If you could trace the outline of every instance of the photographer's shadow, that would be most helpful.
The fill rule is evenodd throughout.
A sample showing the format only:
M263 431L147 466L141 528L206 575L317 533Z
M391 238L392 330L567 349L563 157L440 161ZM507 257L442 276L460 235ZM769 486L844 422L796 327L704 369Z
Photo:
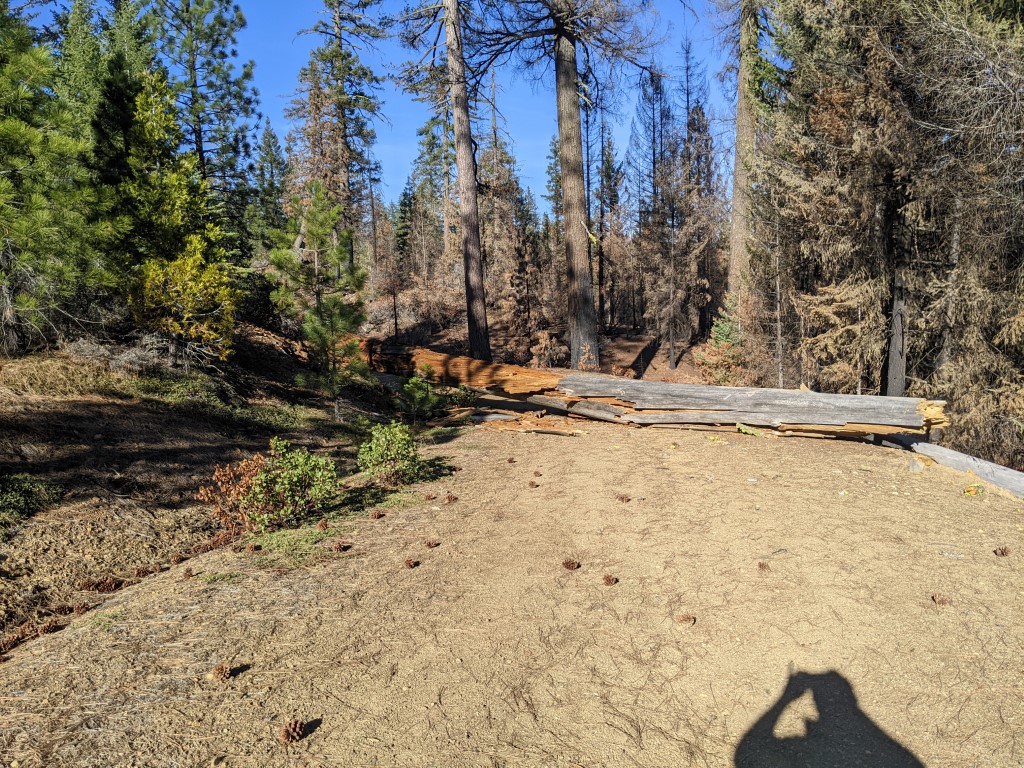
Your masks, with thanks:
M747 732L737 747L735 755L735 768L924 768L923 763L908 750L890 737L860 709L850 684L840 673L832 671L824 674L791 673L782 696ZM774 732L785 709L807 691L811 692L819 717L805 720L806 736L778 737Z

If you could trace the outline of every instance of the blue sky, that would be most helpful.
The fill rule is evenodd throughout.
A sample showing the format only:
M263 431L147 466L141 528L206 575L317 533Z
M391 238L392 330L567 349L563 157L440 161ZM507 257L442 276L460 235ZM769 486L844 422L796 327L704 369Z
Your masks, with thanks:
M255 60L255 84L260 93L261 109L283 141L290 127L283 113L296 87L297 75L317 41L315 36L298 34L316 23L322 8L321 0L242 0L241 4L249 26L239 34L239 57ZM523 184L533 190L543 211L547 206L540 198L545 189L548 146L556 130L553 74L549 73L540 79L516 73L514 66L498 71L499 107L505 119L504 132L513 145ZM665 41L654 56L669 70L678 62L680 46L684 33L690 35L697 57L706 64L714 114L720 120L717 125L720 145L729 145L732 106L715 76L722 67L724 56L716 40L710 0L696 0L694 15L677 0L654 0L659 30ZM416 130L427 120L427 109L387 82L381 90L385 120L377 124L376 156L382 166L385 200L392 201L398 198L417 152ZM628 75L618 91L616 110L619 114L614 138L621 153L629 139L629 122L635 107L636 75ZM381 41L376 51L368 50L364 58L380 74L387 74L392 66L413 57L396 42ZM397 13L405 3L387 0L383 4L383 13Z

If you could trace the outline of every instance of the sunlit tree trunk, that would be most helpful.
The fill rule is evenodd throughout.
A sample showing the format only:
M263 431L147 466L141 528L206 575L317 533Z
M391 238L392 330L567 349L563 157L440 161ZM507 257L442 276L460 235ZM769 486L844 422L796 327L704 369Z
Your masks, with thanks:
M491 353L486 311L477 190L476 167L473 151L458 0L444 0L444 6L448 72L455 139L464 266L470 355L475 359L491 361Z

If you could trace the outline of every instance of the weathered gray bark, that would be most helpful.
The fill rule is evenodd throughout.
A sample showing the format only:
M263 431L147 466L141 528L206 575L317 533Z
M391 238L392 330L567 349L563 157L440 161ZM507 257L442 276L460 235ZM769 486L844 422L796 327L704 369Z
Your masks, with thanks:
M563 209L565 220L565 246L567 262L569 338L572 369L595 370L599 367L599 347L592 272L589 260L586 201L578 78L576 40L574 32L568 24L572 10L564 0L552 4L558 20L555 42L555 56L557 115L560 147L559 154L562 178Z
M906 302L904 278L901 269L897 268L893 277L890 308L890 331L884 380L884 396L902 397L906 392L907 349Z
M727 286L730 293L737 294L743 291L749 268L749 256L747 248L750 232L749 170L753 159L755 136L755 126L748 87L751 71L750 58L757 49L757 4L752 0L742 0L740 10L740 30L735 127L735 140L732 199L732 213L729 262Z
M470 357L486 361L492 360L487 321L477 193L476 165L473 151L461 33L459 0L443 0L447 54L447 63L456 150L462 242L465 278Z

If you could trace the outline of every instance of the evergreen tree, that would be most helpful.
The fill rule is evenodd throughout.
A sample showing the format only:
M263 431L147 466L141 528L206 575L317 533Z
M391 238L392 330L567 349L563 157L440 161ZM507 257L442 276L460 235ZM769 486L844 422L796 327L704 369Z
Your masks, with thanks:
M267 119L263 129L258 149L252 182L252 200L248 214L248 228L257 247L267 250L273 246L275 241L275 233L282 231L286 228L288 219L284 205L288 172L288 164L279 140L270 123Z
M214 357L226 357L230 352L237 296L224 266L224 234L212 221L210 189L198 174L196 155L177 153L181 138L172 89L160 73L148 73L139 78L129 70L128 58L118 49L109 59L101 90L102 96L93 124L94 135L93 174L102 194L94 216L94 236L110 267L114 287L127 302L139 326L167 337L172 362L184 361L187 365Z
M125 59L124 69L133 77L139 80L154 67L156 52L153 42L152 16L144 13L142 0L117 0L113 5L113 14L104 31L103 38L103 54L108 59L119 52Z
M528 67L542 63L554 65L563 205L566 226L565 249L568 284L567 296L571 366L578 369L597 369L599 362L598 328L591 266L589 259L583 144L580 111L580 82L603 80L589 71L595 62L603 62L613 69L624 62L637 63L649 40L649 35L638 23L646 9L642 3L613 2L593 3L570 0L486 0L481 15L488 20L488 28L481 30L480 45L484 65L488 67L515 52Z
M54 65L46 49L34 44L31 29L13 14L9 12L6 1L0 2L0 104L4 105L0 112L0 354L12 355L52 339L54 332L65 326L70 313L104 278L84 235L84 213L91 203L85 172L79 160L86 146L72 136L78 131L75 120L52 95L55 81Z
M68 111L74 121L73 133L76 139L87 140L91 138L91 121L100 98L98 73L101 67L101 50L95 15L94 0L74 0L61 28L54 89L57 99Z
M359 59L359 42L378 39L383 33L380 26L367 14L380 0L325 0L326 19L310 30L321 37L323 43L312 52L307 66L300 72L298 93L287 115L300 124L290 138L294 149L291 159L293 180L290 186L291 192L309 203L309 192L315 183L339 209L335 239L346 246L349 269L355 268L356 238L369 204L369 196L364 181L374 166L371 150L376 138L371 122L379 115L381 104L376 94L381 79ZM300 229L299 238L305 237L305 229Z
M348 246L336 238L341 211L319 184L314 184L310 191L309 201L300 213L305 229L302 249L284 248L275 250L271 257L273 275L279 284L273 296L281 310L300 322L304 338L310 343L315 374L306 384L317 386L332 395L336 395L344 377L346 361L354 354L353 344L342 345L343 339L357 328L362 317L361 303L354 298L354 293L362 285L362 274L347 268Z
M208 185L223 211L223 221L230 248L239 256L247 248L244 215L246 209L251 148L250 140L256 108L257 95L251 84L254 64L251 60L237 67L236 35L246 24L240 8L229 0L153 0L152 7L160 55L170 74L181 122L184 147L195 155L200 178Z

